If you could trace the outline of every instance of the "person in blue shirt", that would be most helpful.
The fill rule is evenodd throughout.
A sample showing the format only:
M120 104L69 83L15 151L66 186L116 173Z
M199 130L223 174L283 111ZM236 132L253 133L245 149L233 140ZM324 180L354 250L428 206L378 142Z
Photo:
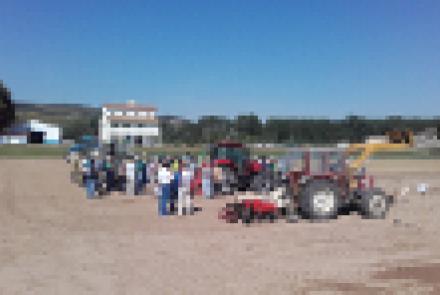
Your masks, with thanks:
M92 159L88 160L88 166L86 174L87 199L91 199L95 198L96 182L97 178L96 171L95 163L95 159Z

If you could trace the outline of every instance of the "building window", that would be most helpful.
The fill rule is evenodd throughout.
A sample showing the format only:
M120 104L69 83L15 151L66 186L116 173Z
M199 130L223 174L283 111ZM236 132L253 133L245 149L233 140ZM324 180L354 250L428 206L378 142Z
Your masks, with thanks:
M122 127L127 128L131 127L130 126L130 124L128 123L124 123L123 122Z
M145 126L142 124L138 124L138 126L137 127L141 128Z
M111 128L115 128L119 127L119 124L117 123L111 123Z
M133 111L129 111L125 114L127 114L127 116L135 116L135 112Z
M147 112L143 111L142 111L138 113L140 115L138 116L147 117Z
M134 143L137 145L142 145L143 141L143 140L142 136L135 136L134 139Z
M114 114L116 116L122 116L123 115L122 111L115 111Z
M149 112L148 114L148 118L149 116L152 120L154 117L154 112Z
M158 126L158 124L153 122L150 123L145 126L146 127L153 128L157 128Z

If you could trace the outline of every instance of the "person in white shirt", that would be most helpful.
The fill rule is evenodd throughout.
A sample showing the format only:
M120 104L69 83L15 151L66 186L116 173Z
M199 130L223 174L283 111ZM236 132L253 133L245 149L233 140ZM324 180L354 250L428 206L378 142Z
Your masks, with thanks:
M183 214L187 215L192 214L191 197L190 193L191 185L191 181L193 177L193 174L189 165L189 163L185 163L182 168L181 171L181 183L179 187L178 204L178 215L183 215Z
M205 198L210 200L213 196L213 192L212 173L212 168L210 165L210 160L207 156L205 161L202 165L202 192Z
M169 163L165 162L159 167L158 173L158 177L159 187L161 191L161 195L158 199L158 207L159 215L163 216L165 215L169 215L169 211L167 208L170 199L171 181L173 177L169 165Z
M129 159L126 163L126 194L129 195L134 195L135 193L135 164L133 160L131 159Z

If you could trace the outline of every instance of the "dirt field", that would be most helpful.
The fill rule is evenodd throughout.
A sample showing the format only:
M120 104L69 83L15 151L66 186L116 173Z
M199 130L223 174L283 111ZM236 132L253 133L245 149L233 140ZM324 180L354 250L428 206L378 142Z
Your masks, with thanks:
M398 199L385 220L364 220L356 215L342 217L333 222L288 224L283 221L246 227L241 224L227 224L217 219L217 212L226 200L195 200L202 209L196 216L182 217L157 217L157 203L150 197L128 197L114 196L101 200L86 200L84 190L70 182L68 166L61 160L0 160L0 294L242 294L246 293L299 294L391 294L440 293L440 214L440 161L418 160L384 160L371 162L369 171L378 177L377 184L384 187L388 193L400 192L401 187L409 186L411 190L407 195ZM416 183L424 181L431 186L431 192L423 197L415 191Z

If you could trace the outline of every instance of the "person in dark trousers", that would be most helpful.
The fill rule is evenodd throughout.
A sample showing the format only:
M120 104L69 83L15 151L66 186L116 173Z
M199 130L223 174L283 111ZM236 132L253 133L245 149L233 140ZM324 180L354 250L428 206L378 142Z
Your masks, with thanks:
M125 192L126 190L126 161L125 159L121 159L119 165L118 177L119 189L120 192Z
M170 170L169 163L168 163L164 161L160 166L158 172L158 176L159 190L160 190L158 198L158 209L159 215L164 216L169 215L169 211L167 210L167 206L170 199L171 187L171 183L172 175Z
M141 159L137 158L135 161L135 194L138 195L142 194L144 191L144 167L143 162Z
M144 188L147 185L148 181L147 174L148 166L146 162L144 161L142 161L142 169L141 167L142 171L142 182Z
M104 165L104 169L106 174L106 190L108 193L114 190L115 181L115 177L114 166L112 162L113 158L109 154L106 158Z
M171 214L175 214L176 212L177 203L178 199L179 184L180 178L179 172L178 170L172 172L174 177L173 178L171 182L171 191L170 206L170 210Z

